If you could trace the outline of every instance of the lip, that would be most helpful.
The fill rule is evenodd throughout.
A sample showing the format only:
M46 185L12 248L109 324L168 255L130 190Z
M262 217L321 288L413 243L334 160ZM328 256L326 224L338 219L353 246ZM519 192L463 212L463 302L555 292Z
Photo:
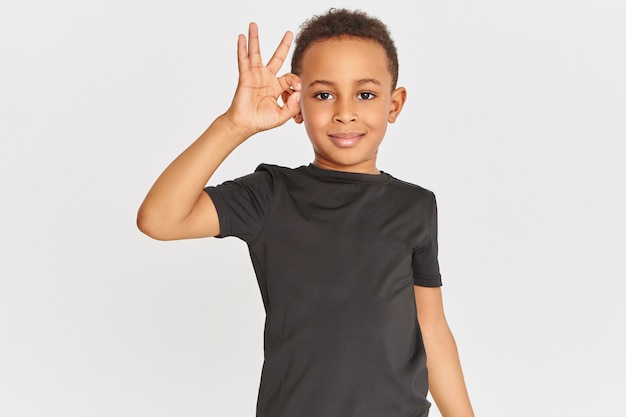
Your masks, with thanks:
M362 133L352 132L339 132L337 133L329 134L329 137L333 143L337 146L341 148L347 148L354 147L360 140L364 136Z

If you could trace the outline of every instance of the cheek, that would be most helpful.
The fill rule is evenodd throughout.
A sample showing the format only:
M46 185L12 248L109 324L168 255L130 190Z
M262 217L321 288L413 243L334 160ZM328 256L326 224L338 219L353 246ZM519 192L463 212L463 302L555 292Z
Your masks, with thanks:
M388 123L389 115L390 110L388 106L384 105L379 106L371 109L373 111L368 112L366 117L371 124L376 125L385 125Z
M300 112L302 116L305 121L309 118L310 109L310 105L309 101L305 99L301 99L300 104Z
M307 127L321 126L327 118L326 113L322 107L318 105L317 106L310 103L305 102L301 102L300 111L304 122Z

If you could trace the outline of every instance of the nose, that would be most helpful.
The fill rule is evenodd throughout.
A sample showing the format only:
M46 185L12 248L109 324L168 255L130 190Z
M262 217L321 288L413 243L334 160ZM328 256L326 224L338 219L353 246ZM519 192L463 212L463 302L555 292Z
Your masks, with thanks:
M357 116L353 101L349 99L344 98L336 101L335 112L333 120L339 123L349 123L357 120Z

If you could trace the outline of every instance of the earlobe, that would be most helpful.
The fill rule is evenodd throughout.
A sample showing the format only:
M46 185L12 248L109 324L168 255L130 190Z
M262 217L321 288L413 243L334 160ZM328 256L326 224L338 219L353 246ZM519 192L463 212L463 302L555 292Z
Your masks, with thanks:
M300 112L293 117L294 121L298 124L301 124L303 122L303 118Z

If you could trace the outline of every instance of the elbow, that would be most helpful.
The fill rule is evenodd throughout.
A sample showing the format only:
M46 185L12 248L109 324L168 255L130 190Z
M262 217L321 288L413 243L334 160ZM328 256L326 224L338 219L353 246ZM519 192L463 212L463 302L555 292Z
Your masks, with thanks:
M166 234L161 222L159 220L154 214L149 214L151 213L142 206L137 213L136 224L137 228L144 234L149 237L156 240L164 241L171 240Z

